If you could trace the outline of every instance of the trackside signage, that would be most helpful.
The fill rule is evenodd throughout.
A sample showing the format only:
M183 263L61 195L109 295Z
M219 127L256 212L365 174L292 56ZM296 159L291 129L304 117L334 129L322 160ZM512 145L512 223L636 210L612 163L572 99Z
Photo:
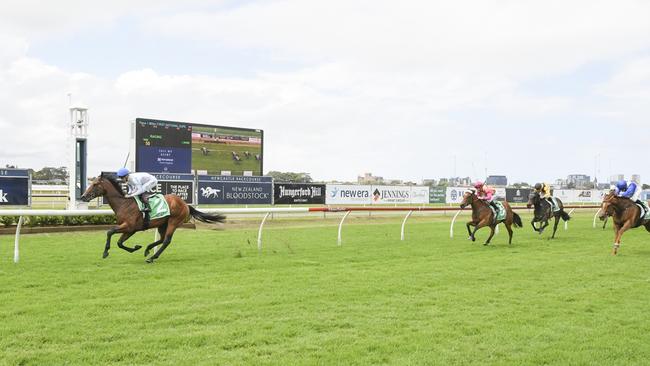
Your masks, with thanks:
M190 174L162 173L153 173L152 175L156 177L158 181L157 191L163 194L173 194L178 196L188 204L194 204L194 175Z
M447 187L446 192L446 203L451 204L459 204L462 202L464 193L471 188L467 187ZM494 198L501 201L506 199L506 189L502 187L498 187L500 188L495 188Z
M326 204L405 204L428 203L429 199L429 187L421 186L382 186L360 185L350 185L328 184L326 187Z
M446 189L441 187L430 187L429 190L429 203L445 203Z
M274 183L274 204L325 204L325 195L326 189L324 184L311 184L289 183Z
M531 193L531 189L527 188L506 188L506 201L513 203L527 203L529 199Z
M198 175L198 204L272 204L273 198L273 181L271 177L249 176L220 176Z
M20 169L0 169L0 206L30 206L30 197L31 177L28 170Z

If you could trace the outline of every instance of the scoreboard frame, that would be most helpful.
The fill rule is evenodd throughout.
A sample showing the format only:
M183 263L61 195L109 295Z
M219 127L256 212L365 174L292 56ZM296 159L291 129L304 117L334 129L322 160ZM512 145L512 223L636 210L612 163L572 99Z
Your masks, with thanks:
M240 131L249 134L251 133L258 134L261 141L260 146L259 170L256 169L251 171L253 176L259 176L263 175L264 169L264 130L260 129L207 124L199 123L166 120L151 118L139 118L131 121L131 140L129 157L129 169L136 171L145 171L150 173L173 174L192 174L198 170L205 170L192 166L192 145L193 147L192 134L195 127L202 128L209 128L224 129L234 131ZM153 122L165 124L178 124L191 127L189 138L190 160L189 171L152 171L143 167L145 165L141 160L141 148L144 147L138 140L138 127L141 122ZM228 167L222 167L217 173L228 171ZM208 172L208 174L213 174L216 172ZM244 170L241 175L247 170ZM163 145L161 148L165 148Z

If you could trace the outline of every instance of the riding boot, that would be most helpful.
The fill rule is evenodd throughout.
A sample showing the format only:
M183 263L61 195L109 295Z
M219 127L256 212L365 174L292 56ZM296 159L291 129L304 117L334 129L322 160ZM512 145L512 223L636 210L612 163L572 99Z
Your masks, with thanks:
M492 207L494 210L494 218L493 222L496 223L497 221L497 217L499 212L499 208L498 207L494 201L489 202L489 203Z
M142 202L144 206L143 212L150 212L151 210L149 203L149 193L143 193L140 197Z

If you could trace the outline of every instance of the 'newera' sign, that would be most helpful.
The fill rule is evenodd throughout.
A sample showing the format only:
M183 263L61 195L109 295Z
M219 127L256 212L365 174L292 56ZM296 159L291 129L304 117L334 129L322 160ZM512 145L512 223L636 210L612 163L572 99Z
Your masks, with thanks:
M417 186L388 186L356 185L327 184L326 189L326 204L423 204L429 202L429 187Z

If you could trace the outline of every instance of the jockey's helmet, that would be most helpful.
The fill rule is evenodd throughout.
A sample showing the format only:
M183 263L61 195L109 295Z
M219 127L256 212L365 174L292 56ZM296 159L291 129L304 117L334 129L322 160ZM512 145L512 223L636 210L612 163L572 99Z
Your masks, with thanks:
M477 181L474 183L474 187L477 189L479 189L483 187L484 185L485 184L481 181Z
M534 187L537 190L541 190L542 188L542 184L540 183L536 183Z
M620 190L624 191L627 190L628 186L627 182L625 180L621 180L617 182L616 187Z
M120 168L117 172L117 176L121 178L122 177L126 176L130 173L128 169L126 168Z

